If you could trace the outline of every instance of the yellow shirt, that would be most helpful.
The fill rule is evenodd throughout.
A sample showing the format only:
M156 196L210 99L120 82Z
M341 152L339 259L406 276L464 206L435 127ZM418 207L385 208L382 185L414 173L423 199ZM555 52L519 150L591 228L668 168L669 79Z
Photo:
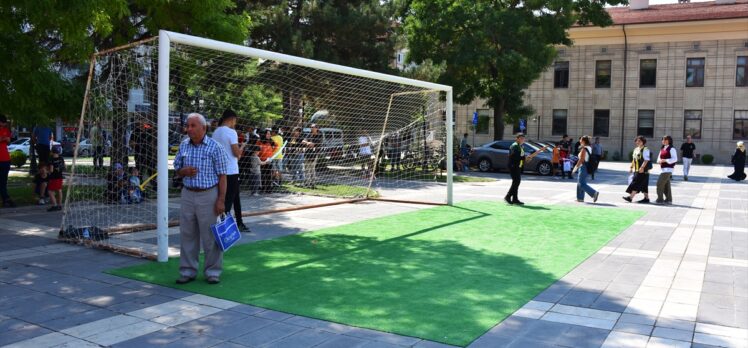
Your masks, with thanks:
M271 140L276 144L277 151L282 151L283 140L282 136L278 135L273 135L275 136L271 136ZM281 159L283 158L283 154L282 153L277 156L277 159Z

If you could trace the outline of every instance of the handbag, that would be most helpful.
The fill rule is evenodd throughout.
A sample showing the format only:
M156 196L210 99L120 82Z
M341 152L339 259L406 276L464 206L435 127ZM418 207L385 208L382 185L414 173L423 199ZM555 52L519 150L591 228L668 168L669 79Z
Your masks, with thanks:
M216 242L222 251L226 251L241 239L241 234L232 215L222 214L217 217L217 223L210 226L216 241Z
M566 172L572 171L571 170L571 161L566 159L564 159L563 167L563 171Z

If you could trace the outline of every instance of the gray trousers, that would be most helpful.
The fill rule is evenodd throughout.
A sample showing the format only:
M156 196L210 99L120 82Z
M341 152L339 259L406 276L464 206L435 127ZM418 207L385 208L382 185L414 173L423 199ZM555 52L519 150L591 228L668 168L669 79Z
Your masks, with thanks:
M672 202L671 183L671 179L672 173L660 173L656 186L657 194L657 200L661 201L664 200L668 202ZM664 195L666 198L662 199Z
M183 188L181 192L180 227L180 276L196 277L198 273L200 248L201 244L205 255L205 269L204 273L206 277L215 276L220 276L222 269L222 263L223 253L215 241L210 226L216 223L217 217L214 212L214 207L219 189L215 187L209 190L200 192L193 192Z

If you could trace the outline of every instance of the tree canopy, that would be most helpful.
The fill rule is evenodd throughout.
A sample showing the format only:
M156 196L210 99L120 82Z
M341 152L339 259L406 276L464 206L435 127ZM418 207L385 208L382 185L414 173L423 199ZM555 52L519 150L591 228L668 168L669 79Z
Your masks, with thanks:
M86 62L92 53L141 39L157 35L159 29L166 29L238 43L246 41L251 23L246 11L237 8L235 2L228 0L174 1L81 0L70 1L39 0L35 1L0 1L0 57L5 63L0 66L0 80L4 84L0 91L0 110L19 122L42 122L58 117L65 119L74 119L80 111L83 94L83 83L88 71Z
M476 98L485 99L494 112L494 138L498 140L503 137L505 123L510 123L533 113L533 109L523 103L524 91L553 61L556 55L555 45L571 45L567 31L574 23L581 25L593 24L603 26L612 24L604 6L622 4L627 0L556 0L512 1L478 0L467 1L453 0L412 0L404 14L410 60L418 64L428 60L445 67L437 81L454 86L456 102L467 103Z

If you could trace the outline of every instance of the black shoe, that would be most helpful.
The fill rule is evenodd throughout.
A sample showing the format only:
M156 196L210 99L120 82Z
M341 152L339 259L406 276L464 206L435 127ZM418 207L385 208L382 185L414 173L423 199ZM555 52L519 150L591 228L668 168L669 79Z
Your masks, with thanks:
M642 199L636 202L639 203L645 204L650 203L650 200L648 198L643 198L645 199Z
M655 202L655 204L664 204L665 201L660 199L657 199Z
M176 284L185 284L193 281L196 279L195 277L181 276L176 280Z
M220 283L220 281L219 277L215 276L209 276L211 277L207 277L207 283L210 284L216 284Z
M62 207L60 206L53 206L49 208L48 207L47 212L50 212L62 210Z
M240 232L245 233L249 233L251 232L249 228L242 222L238 222L240 223L237 223L237 227Z
M508 204L512 205L513 203L513 202L508 196L503 199L508 203L506 204Z
M597 202L599 195L599 191L597 191L593 196L593 202Z
M632 202L632 198L629 196L623 196L622 198L626 201L630 203Z
M512 204L521 205L522 205L526 204L518 200L514 200L513 202L512 200Z

